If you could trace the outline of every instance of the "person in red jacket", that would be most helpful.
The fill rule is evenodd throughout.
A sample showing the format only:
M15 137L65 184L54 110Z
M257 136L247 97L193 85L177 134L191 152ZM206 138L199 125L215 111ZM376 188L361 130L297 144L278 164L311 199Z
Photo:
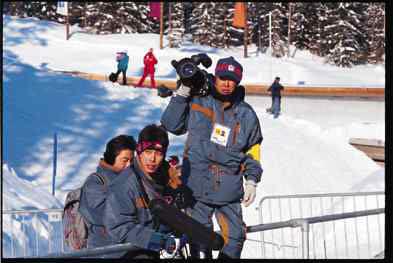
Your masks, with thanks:
M150 74L151 83L151 87L153 88L157 87L155 85L154 75L155 69L154 65L158 62L156 58L153 53L153 48L150 48L148 52L145 54L144 59L144 70L143 75L139 82L138 82L137 86L143 86L143 83L148 74L149 76Z

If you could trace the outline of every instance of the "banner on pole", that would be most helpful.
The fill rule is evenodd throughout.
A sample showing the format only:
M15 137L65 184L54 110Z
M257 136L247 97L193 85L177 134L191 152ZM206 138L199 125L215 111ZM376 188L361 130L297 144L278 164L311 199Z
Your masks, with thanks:
M159 2L149 2L150 11L149 13L149 17L155 18L158 19L160 18L160 9L161 3Z
M58 1L57 4L57 11L55 11L59 14L66 16L68 15L68 2L62 1Z
M245 18L245 3L243 2L236 2L235 5L235 7L233 21L232 25L235 27L240 28L245 28L246 23Z

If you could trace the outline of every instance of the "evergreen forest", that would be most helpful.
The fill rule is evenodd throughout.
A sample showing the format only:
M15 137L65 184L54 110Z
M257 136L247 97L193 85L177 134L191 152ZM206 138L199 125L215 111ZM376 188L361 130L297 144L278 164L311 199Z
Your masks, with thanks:
M326 62L342 67L348 67L364 64L380 64L385 62L385 2L246 2L247 8L247 45L255 44L263 54L268 51L269 45L269 15L271 24L271 39L272 55L278 58L286 56L295 56L297 50L307 50L313 54L325 58ZM164 2L164 34L173 48L180 47L185 40L204 45L220 48L226 48L244 45L244 39L245 29L232 26L235 2ZM69 2L69 21L71 25L76 25L93 34L160 33L160 20L149 16L150 11L149 2ZM65 17L56 13L57 2L19 1L15 2L3 1L3 14L21 17L32 17L64 23Z

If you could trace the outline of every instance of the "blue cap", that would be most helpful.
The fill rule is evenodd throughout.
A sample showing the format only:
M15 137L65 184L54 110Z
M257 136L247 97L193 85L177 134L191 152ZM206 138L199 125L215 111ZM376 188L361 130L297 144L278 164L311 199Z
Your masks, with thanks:
M221 78L227 78L232 80L236 82L236 84L240 83L242 76L243 69L240 63L235 60L232 56L229 57L221 59L218 60L215 70L215 75Z

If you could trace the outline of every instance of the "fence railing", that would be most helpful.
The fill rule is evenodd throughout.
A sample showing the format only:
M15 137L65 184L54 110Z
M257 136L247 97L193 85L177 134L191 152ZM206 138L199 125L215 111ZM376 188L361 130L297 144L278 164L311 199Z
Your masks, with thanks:
M258 258L302 258L305 254L312 258L372 258L384 250L384 218L381 214L381 210L374 210L384 208L384 192L368 192L364 193L341 193L306 195L268 196L262 199L259 204L260 224L256 226L248 226L248 233L260 231L261 254ZM3 211L3 257L43 257L49 254L70 253L69 248L63 244L62 209ZM333 215L340 215L344 218L328 221L308 221L308 252L304 252L304 235L299 224L303 220L312 220L316 218L326 216L327 219ZM345 214L350 213L354 216L360 211L378 211L378 214L369 214L368 216L345 218ZM285 244L277 246L265 247L268 243ZM284 227L282 223L292 226L295 222L298 227ZM120 248L115 246L114 250Z
M382 251L384 247L384 218L381 214L362 218L343 219L338 221L328 222L323 222L310 226L310 258L371 258ZM364 210L381 208L385 206L384 201L384 191L376 192L340 193L290 195L267 196L261 199L258 207L259 213L259 222L263 224L280 221L290 220L296 218L302 218L320 216ZM301 241L296 238L302 235L298 233L299 229L285 229L281 228L272 230L260 232L260 258L301 258ZM268 244L279 244L274 247Z
M286 227L296 228L300 227L302 232L302 259L309 259L309 233L310 225L318 223L357 217L367 216L385 213L384 207L379 209L374 209L370 210L328 215L316 217L303 218L293 219L286 221L267 224L263 224L252 226L247 227L247 233L257 232L275 229L280 228L288 228ZM135 248L135 245L131 243L124 243L126 244L114 245L91 249L86 249L81 251L65 253L58 253L50 254L44 257L53 258L63 258L84 257L106 255L115 252L123 251L127 251L128 249Z
M63 239L62 213L64 209L44 209L42 210L6 210L2 212L2 217L3 231L2 235L3 243L3 257L18 257L41 256L51 253L67 251L67 247L64 246Z

